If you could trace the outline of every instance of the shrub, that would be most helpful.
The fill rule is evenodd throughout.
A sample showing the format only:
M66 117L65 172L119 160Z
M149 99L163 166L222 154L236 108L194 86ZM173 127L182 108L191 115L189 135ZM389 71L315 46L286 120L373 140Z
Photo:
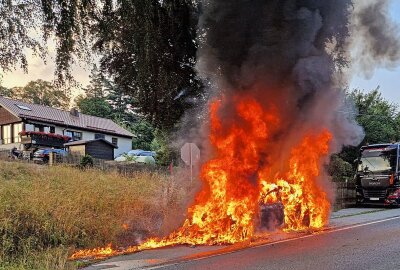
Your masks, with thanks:
M89 167L93 167L93 159L90 155L86 155L82 157L80 162L80 166L84 168Z

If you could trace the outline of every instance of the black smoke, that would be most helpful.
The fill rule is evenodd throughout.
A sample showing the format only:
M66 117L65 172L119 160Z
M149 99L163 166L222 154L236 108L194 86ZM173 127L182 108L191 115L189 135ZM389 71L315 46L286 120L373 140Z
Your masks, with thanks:
M391 68L397 66L400 60L400 29L393 21L390 17L389 12L390 0L365 0L356 2L355 5L352 20L352 29L351 42L353 53L353 61L357 69L369 77L377 67Z
M324 128L328 128L335 133L335 152L344 144L356 144L362 139L362 130L356 125L354 118L338 113L343 107L343 88L342 71L348 64L347 51L352 4L351 0L218 0L210 1L204 0L200 26L202 30L204 42L199 50L198 61L198 68L201 75L212 79L215 93L227 95L243 92L254 92L254 96L266 106L278 106L284 124L280 133L276 140L277 144L287 144L291 138L301 138L303 133Z

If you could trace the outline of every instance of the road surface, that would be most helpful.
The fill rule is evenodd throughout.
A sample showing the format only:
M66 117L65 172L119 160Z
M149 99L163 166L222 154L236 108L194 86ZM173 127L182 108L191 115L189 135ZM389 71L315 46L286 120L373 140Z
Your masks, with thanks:
M215 269L219 270L230 269L245 269L251 270L266 269L270 270L277 269L313 269L317 270L342 269L400 269L400 209L386 210L379 209L361 210L355 209L341 212L341 215L333 216L331 221L332 227L327 231L311 235L304 235L288 239L282 239L272 243L267 243L243 249L229 250L217 250L208 253L204 251L199 257L191 254L196 252L184 247L168 248L114 258L87 269L111 269L119 270L142 269Z
M157 267L157 269L216 269L220 270L227 269L240 269L253 270L266 269L270 270L277 269L308 269L400 269L400 218L394 218L386 221L334 232L299 239L275 244L246 249L228 254L170 265L163 267Z

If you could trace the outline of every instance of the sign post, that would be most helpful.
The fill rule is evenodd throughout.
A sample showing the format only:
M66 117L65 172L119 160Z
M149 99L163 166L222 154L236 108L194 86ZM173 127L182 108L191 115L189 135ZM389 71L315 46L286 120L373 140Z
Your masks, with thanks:
M183 145L181 149L181 158L186 164L190 166L191 180L192 183L193 181L193 167L200 159L200 150L195 143L187 143Z

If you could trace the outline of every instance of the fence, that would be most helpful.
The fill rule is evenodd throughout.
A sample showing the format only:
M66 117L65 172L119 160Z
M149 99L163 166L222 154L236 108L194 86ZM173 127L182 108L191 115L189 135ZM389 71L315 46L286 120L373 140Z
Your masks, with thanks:
M140 172L151 172L164 173L168 173L168 168L163 166L156 165L144 164L129 162L120 162L104 160L102 159L92 158L93 162L93 168L105 171L114 171L122 175L128 176ZM57 164L61 164L73 166L79 166L83 157L84 156L78 155L68 155L63 157L55 163Z
M103 159L92 158L93 164L92 168L101 170L106 171L114 171L126 176L134 174L140 172L152 172L163 173L167 174L169 172L168 167L160 166L157 165L141 164L129 162L120 162L103 160ZM54 161L48 160L50 161L46 164L53 163L52 165L62 165L74 167L80 167L81 161L83 156L75 154L70 154L65 156L55 155ZM9 161L29 163L33 163L33 159L28 156L25 158L14 158L10 156L10 150L6 149L0 149L0 160L5 160Z
M356 199L355 183L351 182L336 182L334 184L336 192L336 197L334 205L334 210L337 210L350 207L355 205Z

